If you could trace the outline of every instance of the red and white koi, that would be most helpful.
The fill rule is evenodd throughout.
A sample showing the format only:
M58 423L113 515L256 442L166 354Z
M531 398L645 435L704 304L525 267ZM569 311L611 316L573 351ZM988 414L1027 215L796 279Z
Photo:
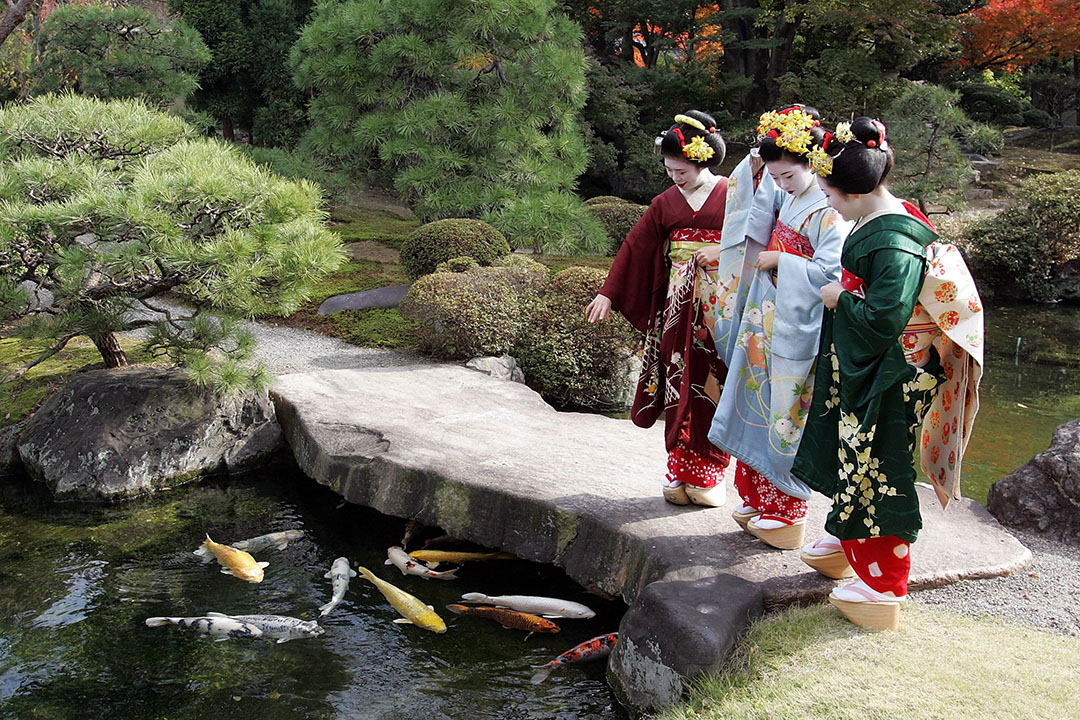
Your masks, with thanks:
M617 641L618 633L610 633L590 639L561 654L547 664L540 666L534 666L537 670L530 681L535 684L543 682L554 669L571 664L602 659L609 656Z
M433 570L424 562L411 557L398 545L387 549L388 558L384 564L396 566L403 574L416 576L428 579L452 580L457 578L455 574L458 569L440 572Z

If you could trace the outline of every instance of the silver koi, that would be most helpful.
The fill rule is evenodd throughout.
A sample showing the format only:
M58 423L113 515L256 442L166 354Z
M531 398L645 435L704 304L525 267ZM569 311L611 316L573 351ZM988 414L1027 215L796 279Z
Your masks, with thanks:
M158 627L170 624L191 629L214 637L216 642L242 637L254 638L262 636L262 631L254 625L227 617L214 617L210 615L198 617L153 617L145 619L145 624L149 627Z
M356 571L350 568L348 559L344 557L338 557L332 564L330 570L322 577L332 579L332 600L320 607L320 617L327 615L341 602L347 590L350 578L357 575Z
M209 612L205 615L210 618L227 618L251 625L259 629L264 637L276 639L277 643L282 643L295 639L314 637L321 635L325 632L316 622L303 620L289 616L273 615L230 615L214 612Z
M491 604L541 616L547 618L589 619L595 616L595 612L585 605L571 601L545 597L513 595L501 596L488 596L481 593L467 593L461 596L465 602Z

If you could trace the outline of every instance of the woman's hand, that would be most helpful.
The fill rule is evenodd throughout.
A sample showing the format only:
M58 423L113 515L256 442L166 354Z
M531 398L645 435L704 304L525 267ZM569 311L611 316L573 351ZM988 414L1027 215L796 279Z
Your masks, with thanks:
M598 294L585 308L586 318L591 323L608 318L612 305L611 300L602 294Z
M835 309L838 303L839 298L844 289L840 283L836 282L830 282L821 288L820 293L825 306L829 309Z
M721 248L719 244L712 244L706 247L696 250L692 255L693 259L697 266L704 267L716 262L719 258L721 253Z
M755 264L756 269L765 271L777 268L781 251L770 251L766 250L759 253Z

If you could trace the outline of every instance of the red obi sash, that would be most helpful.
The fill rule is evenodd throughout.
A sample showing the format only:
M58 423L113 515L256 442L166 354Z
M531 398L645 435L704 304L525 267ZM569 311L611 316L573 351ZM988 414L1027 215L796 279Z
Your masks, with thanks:
M865 282L860 278L846 269L842 269L842 273L840 282L843 288L859 297L865 297ZM932 230L936 231L935 227L924 213L908 201L902 201L902 204L909 215L911 215L925 224Z
M720 243L721 239L721 230L708 228L679 228L672 231L669 236L669 241L674 242Z
M777 220L768 245L767 250L784 252L808 259L813 257L814 249L808 239L797 231L782 223Z

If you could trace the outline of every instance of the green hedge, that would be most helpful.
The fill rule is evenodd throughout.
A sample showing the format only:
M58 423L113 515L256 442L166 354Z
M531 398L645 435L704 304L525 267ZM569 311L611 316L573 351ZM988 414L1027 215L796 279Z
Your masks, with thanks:
M647 206L624 202L614 203L588 204L589 210L602 224L611 243L607 254L613 255L618 251L629 232L641 218L647 209Z
M428 223L415 230L403 243L401 249L401 262L410 278L415 279L433 272L440 263L456 258L466 256L475 259L479 265L486 266L511 251L505 236L497 229L482 221L470 219L446 219Z

